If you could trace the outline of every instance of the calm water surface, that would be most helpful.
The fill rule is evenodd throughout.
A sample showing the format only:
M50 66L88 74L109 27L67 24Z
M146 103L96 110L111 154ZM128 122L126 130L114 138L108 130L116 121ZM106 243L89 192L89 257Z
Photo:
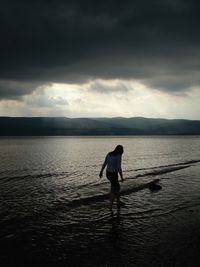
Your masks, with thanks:
M51 263L62 264L69 266L168 266L173 262L176 267L186 262L190 266L192 261L198 261L198 253L195 249L191 250L192 246L198 247L200 234L193 234L200 222L198 209L200 202L200 136L163 137L89 137L85 138L57 137L0 138L0 196L1 204L0 208L1 224L1 262L5 264L17 262L32 265ZM101 180L97 177L107 152L111 151L118 144L123 144L125 152L123 158L124 182L121 186L123 203L127 204L118 212L114 208L114 214L109 213L108 200L109 184L105 177ZM149 192L148 183L155 179L159 179L163 189L157 192Z

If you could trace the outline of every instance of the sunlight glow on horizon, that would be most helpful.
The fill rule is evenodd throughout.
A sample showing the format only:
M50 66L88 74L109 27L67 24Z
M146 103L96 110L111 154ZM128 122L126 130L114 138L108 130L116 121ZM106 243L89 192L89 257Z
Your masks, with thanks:
M98 79L81 84L63 84L53 83L53 84L37 88L32 94L24 96L21 101L9 100L0 101L0 116L31 116L35 117L40 116L60 117L59 116L78 118L76 117L139 117L137 116L153 118L173 118L200 119L199 95L200 96L199 88L195 88L186 95L178 96L150 88L135 80L102 80Z

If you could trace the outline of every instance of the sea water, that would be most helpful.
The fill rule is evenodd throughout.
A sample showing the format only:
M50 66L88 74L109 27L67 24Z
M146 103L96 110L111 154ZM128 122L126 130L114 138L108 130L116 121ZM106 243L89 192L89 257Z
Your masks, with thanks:
M193 245L198 243L198 239L194 241L194 235L185 236L186 232L196 227L199 215L196 209L200 204L200 136L159 136L143 137L135 136L133 137L6 137L0 139L0 229L1 262L5 264L18 262L33 265L51 263L63 263L69 266L157 266L167 266L172 262L177 261L176 267L186 261L183 254L186 250L194 261L194 255L190 251L191 245L186 246L189 239ZM121 185L121 198L126 205L119 210L114 206L113 214L109 210L108 194L110 185L104 174L101 180L98 175L107 153L115 148L119 144L124 146L122 165L125 181ZM148 187L149 182L159 178L159 183L163 188L157 192L151 192ZM178 261L177 254L182 255Z

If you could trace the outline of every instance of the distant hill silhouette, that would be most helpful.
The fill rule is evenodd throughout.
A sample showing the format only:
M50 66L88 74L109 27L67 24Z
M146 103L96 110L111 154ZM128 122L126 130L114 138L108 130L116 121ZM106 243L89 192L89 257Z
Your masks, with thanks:
M39 136L48 135L46 136L63 135L101 135L196 135L200 134L200 121L196 120L190 120L176 119L172 120L166 119L155 119L139 117L125 118L121 117L107 118L76 118L54 117L0 117L0 136Z

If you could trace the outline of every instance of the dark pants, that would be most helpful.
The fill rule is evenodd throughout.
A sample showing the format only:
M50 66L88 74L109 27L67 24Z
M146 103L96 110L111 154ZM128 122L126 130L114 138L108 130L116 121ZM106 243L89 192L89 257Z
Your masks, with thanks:
M119 194L120 189L120 185L118 179L118 173L116 172L108 172L107 170L106 175L108 180L110 181L111 185L111 193L117 194L118 192Z

